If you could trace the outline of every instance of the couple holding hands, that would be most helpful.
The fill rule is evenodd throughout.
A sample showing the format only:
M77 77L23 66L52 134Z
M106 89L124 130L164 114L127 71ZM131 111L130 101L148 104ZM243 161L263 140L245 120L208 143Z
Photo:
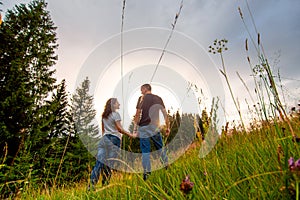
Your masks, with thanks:
M133 133L129 133L128 131L124 130L121 124L121 116L117 111L121 106L116 98L110 98L106 103L102 117L102 132L103 136L100 140L98 148L97 160L91 174L91 182L93 189L98 180L101 173L102 175L102 185L108 184L108 183L112 173L110 167L113 166L114 158L116 158L121 145L121 136L124 134L130 137L134 138L138 137L140 141L140 147L142 154L143 178L145 181L151 172L150 156L151 148L150 140L152 140L157 150L161 151L161 157L164 164L168 167L168 158L165 149L163 149L163 142L159 127L159 111L162 112L165 120L166 128L166 136L168 136L170 132L170 126L167 114L163 100L158 96L151 93L151 84L145 84L141 86L141 92L142 96L140 96L136 106L136 113L134 119L134 129Z

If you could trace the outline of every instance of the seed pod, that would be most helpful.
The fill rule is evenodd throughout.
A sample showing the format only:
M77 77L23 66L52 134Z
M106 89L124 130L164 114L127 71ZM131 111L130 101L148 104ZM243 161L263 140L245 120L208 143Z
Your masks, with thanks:
M238 7L238 9L241 19L243 19L243 15L240 7Z

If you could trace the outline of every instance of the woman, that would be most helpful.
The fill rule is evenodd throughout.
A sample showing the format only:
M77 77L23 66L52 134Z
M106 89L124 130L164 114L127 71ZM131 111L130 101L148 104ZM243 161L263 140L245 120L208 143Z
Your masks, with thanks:
M121 140L122 134L124 134L130 137L135 137L137 136L126 131L122 128L121 121L121 115L115 110L119 109L120 105L116 98L110 98L106 103L102 117L102 132L103 136L100 140L98 148L97 159L96 163L92 171L91 176L91 183L93 188L98 181L101 171L102 173L102 185L108 184L109 180L111 176L111 168L113 167L120 149Z

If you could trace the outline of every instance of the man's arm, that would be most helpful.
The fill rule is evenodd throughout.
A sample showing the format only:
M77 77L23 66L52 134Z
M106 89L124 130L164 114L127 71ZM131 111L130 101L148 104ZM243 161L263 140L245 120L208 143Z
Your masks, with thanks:
M118 131L122 134L124 134L130 137L134 138L137 136L133 134L128 132L125 130L123 128L121 124L121 121L115 121L115 124Z
M137 127L140 120L141 112L141 105L143 100L143 96L140 96L137 102L136 109L136 113L134 117L134 127L133 132L137 132Z
M133 132L137 132L137 126L140 120L141 109L136 109L136 113L134 117L134 128Z

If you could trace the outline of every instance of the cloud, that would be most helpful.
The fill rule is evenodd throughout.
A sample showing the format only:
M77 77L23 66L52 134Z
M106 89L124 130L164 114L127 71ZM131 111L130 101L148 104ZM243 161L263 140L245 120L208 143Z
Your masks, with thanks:
M57 77L66 79L69 91L74 90L76 78L84 61L99 44L116 34L120 34L122 7L122 1L116 0L63 0L48 0L48 9L58 29L59 47L59 60L57 66ZM247 63L244 41L249 37L238 12L238 7L241 7L246 24L255 41L257 37L245 1L193 0L187 0L184 4L175 30L183 33L192 38L206 48L216 39L225 38L229 40L229 50L224 56L229 76L237 92L242 86L236 74L237 70L243 77L249 77L251 72ZM300 70L298 62L300 51L300 0L285 0L253 0L248 2L263 43L265 52L269 59L270 63L274 63L276 52L280 52L279 63L272 67L276 72L279 67L282 76L300 80ZM135 1L126 1L126 5L124 25L124 30L146 27L160 27L170 29L180 5L181 0L139 0ZM29 0L11 0L3 3L3 10L10 9L16 4L29 2ZM257 53L251 45L249 39L249 53L253 62L257 64ZM220 60L218 56L210 56L220 67ZM171 40L169 45L176 45L176 40ZM134 40L125 42L136 42Z

